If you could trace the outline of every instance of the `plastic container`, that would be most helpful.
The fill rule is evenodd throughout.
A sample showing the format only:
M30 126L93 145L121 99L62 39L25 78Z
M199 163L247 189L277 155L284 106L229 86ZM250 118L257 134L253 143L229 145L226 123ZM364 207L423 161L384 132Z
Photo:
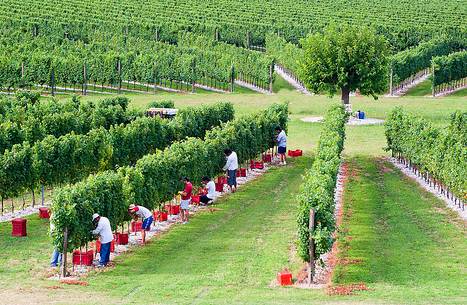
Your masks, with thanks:
M268 162L266 163L270 162L268 163L272 162L272 155L270 154L264 154L262 157L263 162Z
M44 219L49 219L50 217L50 212L48 207L40 207L39 210L39 218Z
M217 179L217 183L222 184L227 184L227 177L223 176L219 176Z
M288 152L288 156L293 157L298 157L303 155L303 154L302 150L298 149L296 150L289 150Z
M127 245L128 243L129 238L128 233L116 233L115 238L118 245Z
M168 219L168 214L167 212L155 211L154 211L153 215L155 220L160 222L165 221L169 220Z
M290 272L284 271L283 272L279 272L277 275L277 281L280 286L285 286L292 285L292 275Z
M246 168L239 168L237 171L237 177L246 177Z
M198 204L199 206L200 202L200 196L198 195L192 195L191 200L192 204Z
M215 183L215 188L216 192L223 192L224 184L222 183Z
M27 220L22 218L16 218L12 220L11 219L12 227L12 236L17 237L22 237L27 236L27 228L26 223L27 225Z
M74 265L82 265L91 266L93 261L94 255L94 251L92 250L90 250L86 252L84 251L74 250L73 253L72 260Z
M258 169L263 169L264 167L264 162L262 161L256 161L255 164L255 168Z
M100 240L97 240L96 243L96 252L100 252L101 244ZM115 252L115 240L112 240L111 243L110 250L111 252Z
M132 221L131 224L131 232L134 232L141 231L142 227L142 222L140 221Z

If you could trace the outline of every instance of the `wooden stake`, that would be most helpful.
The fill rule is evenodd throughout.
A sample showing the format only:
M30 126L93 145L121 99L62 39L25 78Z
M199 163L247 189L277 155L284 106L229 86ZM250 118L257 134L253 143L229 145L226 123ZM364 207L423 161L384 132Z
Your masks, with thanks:
M60 271L61 277L66 277L67 263L67 252L68 234L68 229L69 228L65 227L64 231L64 235L63 252L61 266L61 273Z
M310 256L309 263L308 282L310 286L312 286L311 285L315 270L315 250L314 241L312 237L312 234L314 230L315 215L315 211L312 209L310 209L309 222L309 230L310 234L309 245L309 258Z

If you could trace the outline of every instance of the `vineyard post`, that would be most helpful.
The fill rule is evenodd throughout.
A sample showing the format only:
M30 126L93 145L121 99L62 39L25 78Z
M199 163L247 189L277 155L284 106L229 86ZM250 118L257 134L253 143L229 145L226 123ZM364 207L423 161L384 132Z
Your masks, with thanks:
M315 267L314 260L315 262L315 257L314 253L315 253L314 241L312 235L314 228L315 217L315 213L314 209L310 209L309 222L309 230L310 234L309 243L309 259L308 282L311 287Z
M64 230L63 252L61 264L61 277L66 277L67 263L67 253L68 235L68 229L66 226Z
M234 92L234 77L235 73L234 66L232 63L231 67L230 80L230 92Z
M435 97L435 73L434 64L432 61L432 96Z
M41 188L41 205L44 206L44 186L42 183Z
M83 89L83 95L86 95L87 93L87 78L86 63L84 63L83 66L83 82L84 80Z
M155 33L155 40L158 41L159 39L159 30L156 26Z
M217 27L216 26L215 33L215 41L219 41L219 32Z
M51 95L54 96L55 94L54 90L55 84L55 68L52 68L51 75Z
M21 78L24 79L24 74L25 70L24 67L24 63L22 60L21 65Z
M197 60L193 59L192 66L192 82L191 86L192 84L191 92L194 93L195 91L195 81L196 83L195 76L196 65L196 61Z
M246 48L249 49L250 47L250 33L251 32L247 31L246 36Z
M272 93L273 91L273 75L274 67L274 63L271 63L269 69L270 67L269 72L269 92Z
M118 92L120 95L121 91L122 84L121 69L121 61L119 57L117 64L118 73L119 81L118 79L119 83Z
M390 75L390 81L389 86L390 90L389 92L390 96L393 96L393 69L391 66Z

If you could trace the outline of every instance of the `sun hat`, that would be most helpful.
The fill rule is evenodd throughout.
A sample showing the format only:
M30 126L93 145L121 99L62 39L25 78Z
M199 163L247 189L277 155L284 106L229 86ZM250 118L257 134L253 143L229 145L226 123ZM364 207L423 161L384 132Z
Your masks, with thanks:
M92 216L92 219L93 221L100 216L99 215L98 213L94 213Z

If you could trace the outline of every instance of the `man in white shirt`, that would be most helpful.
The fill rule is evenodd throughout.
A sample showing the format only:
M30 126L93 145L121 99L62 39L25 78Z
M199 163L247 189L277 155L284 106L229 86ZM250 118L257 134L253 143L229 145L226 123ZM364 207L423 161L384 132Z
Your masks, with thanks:
M101 245L100 252L100 256L99 267L103 267L106 266L110 259L110 248L113 237L112 231L109 219L105 217L101 217L99 214L95 213L92 217L94 225L97 225L95 230L91 231L93 235L99 235Z
M275 129L278 134L276 140L278 147L278 153L280 157L280 160L282 165L286 165L286 155L287 137L285 131L280 127L276 127L276 129Z
M142 239L143 245L145 242L145 232L150 230L150 227L153 221L153 216L151 212L146 207L137 205L131 204L128 209L129 213L136 219L141 218L143 222L142 225Z
M216 190L215 189L215 183L208 177L206 176L202 178L202 183L205 187L206 194L202 195L200 198L200 202L201 202L206 205L213 201L215 197Z
M226 157L227 158L226 163L223 169L227 171L228 180L228 184L231 189L232 192L235 192L237 187L236 174L238 167L238 161L237 154L233 151L230 149L226 149L225 148L224 153Z

